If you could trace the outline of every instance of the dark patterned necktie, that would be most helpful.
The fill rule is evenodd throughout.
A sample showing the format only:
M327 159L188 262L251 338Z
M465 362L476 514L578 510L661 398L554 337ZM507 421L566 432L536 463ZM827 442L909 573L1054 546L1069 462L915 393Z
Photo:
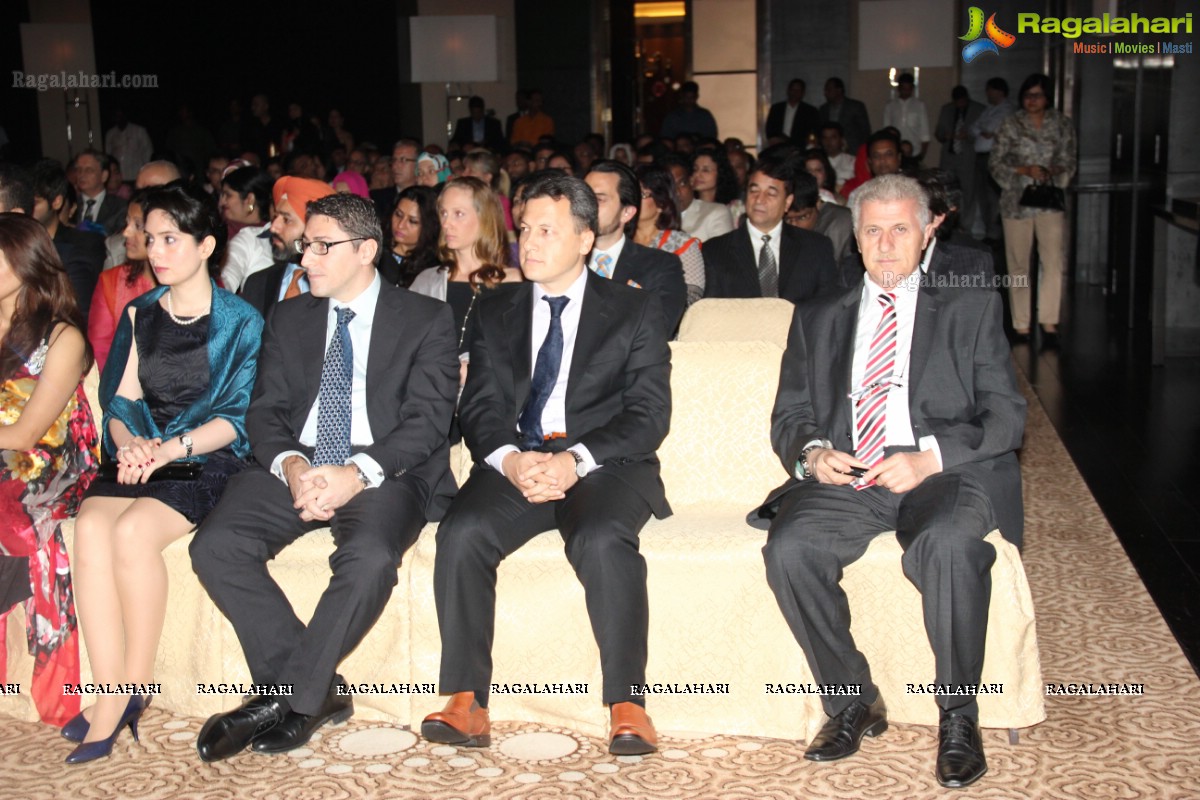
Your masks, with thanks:
M855 406L855 417L858 442L855 454L858 459L872 468L882 460L886 439L887 426L886 409L890 379L893 375L896 356L896 336L898 323L894 294L884 293L877 298L882 308L882 315L872 340L860 390ZM855 484L855 488L862 489L875 483L858 480Z
M551 319L545 339L538 353L532 378L530 393L519 417L520 440L522 450L532 450L542 446L545 437L542 428L542 413L557 381L561 366L563 347L562 313L569 300L567 296L553 297L542 297L550 305Z
M93 214L93 210L96 204L95 198L86 200L85 209L81 217L81 221L94 221Z
M762 235L762 246L759 253L758 274L761 290L763 297L778 297L778 269L775 257L770 247L771 235Z
M350 455L352 415L353 347L347 327L356 314L353 310L344 307L338 309L336 330L327 350L320 381L317 438L313 461L314 467L328 464L343 465Z

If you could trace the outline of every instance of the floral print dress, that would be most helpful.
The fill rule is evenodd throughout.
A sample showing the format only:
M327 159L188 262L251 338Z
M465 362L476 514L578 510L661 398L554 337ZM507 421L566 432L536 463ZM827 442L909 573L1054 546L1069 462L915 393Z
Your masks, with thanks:
M63 697L62 684L79 682L78 634L68 556L61 529L62 522L75 514L85 490L94 476L98 459L98 434L82 381L48 432L29 450L0 450L0 682L8 681L6 639L8 616L17 603L24 603L28 648L35 661L30 691L42 721L60 726L78 712L79 697ZM0 425L12 425L20 416L37 384L49 345L45 341L15 374L0 384Z

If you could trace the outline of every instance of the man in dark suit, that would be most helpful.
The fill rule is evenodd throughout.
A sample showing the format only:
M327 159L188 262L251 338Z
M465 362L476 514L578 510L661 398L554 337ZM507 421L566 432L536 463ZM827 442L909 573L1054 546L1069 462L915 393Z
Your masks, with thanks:
M274 262L271 267L251 274L242 285L240 295L260 312L265 319L276 303L308 292L310 287L306 273L301 264L302 255L297 248L297 243L303 240L308 207L310 203L334 193L330 185L322 181L285 175L273 184L273 202L275 213L270 226L270 242Z
M658 296L598 276L584 265L597 230L597 200L582 180L560 175L543 175L528 185L520 237L521 265L528 282L505 287L476 304L477 331L458 417L476 465L438 530L434 585L442 643L440 690L453 695L443 711L425 717L421 734L430 741L477 747L490 745L488 701L495 608L496 569L503 558L543 531L559 529L567 555L584 587L586 605L600 651L604 702L611 706L610 752L629 755L655 751L657 736L635 687L645 684L648 616L645 561L638 551L638 533L652 514L660 519L669 515L656 452L670 427L670 354Z
M957 179L962 195L960 214L963 221L969 226L974 215L976 205L974 137L971 132L972 127L977 123L985 108L982 104L970 98L966 87L959 85L952 89L952 101L941 107L934 135L941 144L940 168L949 171Z
M43 159L34 165L32 172L34 203L30 214L45 227L53 242L74 289L78 306L86 320L91 302L106 256L105 239L101 234L88 230L80 230L61 223L59 215L64 205L69 186L65 171L60 163L53 159ZM124 211L120 227L124 228Z
M457 120L454 132L449 143L460 147L470 144L480 144L494 151L508 141L504 138L500 122L495 117L487 116L483 98L473 95L468 102L469 116Z
M584 179L596 196L599 209L599 220L593 249L588 262L589 268L601 277L656 293L660 299L665 318L665 330L673 336L685 311L687 290L680 258L673 253L637 244L631 237L637 226L642 199L640 184L632 170L619 162L605 159L594 162Z
M84 150L74 160L74 179L78 197L78 211L74 223L83 227L86 222L103 230L103 235L107 236L124 229L127 204L125 200L107 193L106 188L111 168L111 160L108 155L92 150Z
M821 119L817 109L804 101L807 86L802 79L796 78L789 82L787 89L787 100L776 103L771 106L765 126L764 135L769 145L788 141L799 147L807 147L811 136L815 136L821 123Z
M843 568L859 558L877 534L894 529L904 551L903 570L922 593L925 626L934 652L941 719L936 774L943 787L965 787L986 773L975 695L983 664L994 547L982 539L994 528L1020 546L1023 514L1020 472L1015 452L1022 440L1026 404L1018 389L1001 321L1001 301L998 292L933 286L919 271L921 256L935 229L924 190L910 177L886 176L869 181L851 200L856 232L868 277L852 290L799 307L791 328L772 419L772 444L792 479L773 492L748 521L771 530L764 551L768 581L818 683L857 687L856 696L826 695L822 700L830 718L804 754L811 761L836 760L856 753L863 735L880 735L887 727L886 708L850 633L848 601L839 583Z
M800 302L834 289L837 280L832 244L827 237L782 222L794 200L795 158L764 156L748 179L746 199L746 219L738 229L708 241L704 246L706 277L705 298L780 297L795 302Z
M862 102L845 96L845 85L839 77L831 77L825 82L824 91L826 101L819 109L821 122L837 122L842 125L848 153L857 153L859 147L866 142L872 131L867 110Z
M428 519L439 520L454 492L446 436L457 393L459 367L452 315L447 305L382 283L375 267L383 236L370 202L351 194L334 194L309 204L303 261L312 293L276 306L266 323L257 379L245 422L257 464L236 475L190 545L193 566L205 588L236 630L255 684L272 688L233 711L211 717L200 732L196 748L205 762L230 757L252 743L256 752L281 753L303 745L322 724L346 720L353 712L352 700L339 691L338 663L360 642L380 615L394 587L401 558ZM299 536L329 525L337 547L330 559L333 574L307 626L299 620L265 564ZM271 693L279 686L291 687L290 697Z

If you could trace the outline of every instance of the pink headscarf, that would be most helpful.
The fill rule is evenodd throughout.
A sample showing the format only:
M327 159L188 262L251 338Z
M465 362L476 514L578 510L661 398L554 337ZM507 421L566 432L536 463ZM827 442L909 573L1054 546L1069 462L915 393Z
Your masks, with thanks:
M369 198L369 190L367 182L362 175L357 172L350 170L346 170L337 174L331 183L335 191L343 191L342 187L338 184L344 184L345 190L363 198Z

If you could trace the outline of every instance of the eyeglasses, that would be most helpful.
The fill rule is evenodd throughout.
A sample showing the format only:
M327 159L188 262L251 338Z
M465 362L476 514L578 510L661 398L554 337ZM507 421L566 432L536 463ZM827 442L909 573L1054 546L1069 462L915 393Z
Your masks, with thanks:
M407 157L394 157L392 162L407 163L414 163L419 159Z
M357 237L349 239L330 242L320 240L312 241L295 240L293 243L293 248L297 254L303 255L306 250L310 250L315 255L321 256L327 254L330 248L336 245L344 243L364 240L368 237Z

